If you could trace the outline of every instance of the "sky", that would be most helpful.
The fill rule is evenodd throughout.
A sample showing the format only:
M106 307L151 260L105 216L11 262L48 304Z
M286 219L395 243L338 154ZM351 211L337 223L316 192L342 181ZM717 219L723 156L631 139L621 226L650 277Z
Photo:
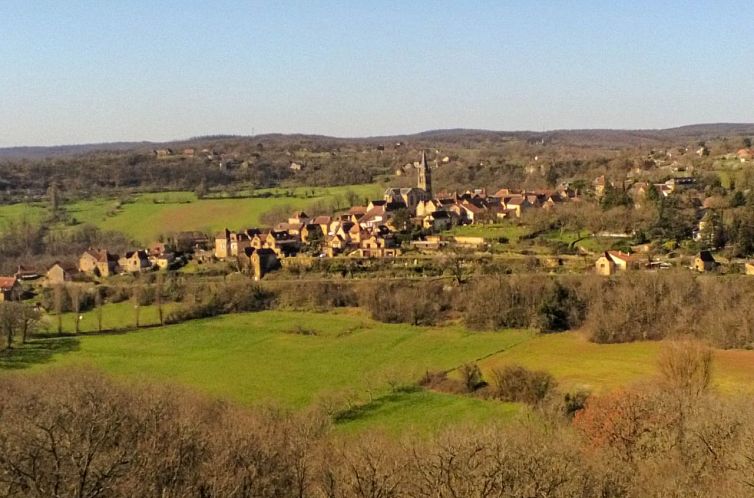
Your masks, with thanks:
M545 130L571 128L660 128L706 122L754 122L754 5L749 1L611 0L339 1L123 0L0 0L0 147L141 140L162 141L212 134L312 133L348 137L400 134L447 128L478 128L500 130Z

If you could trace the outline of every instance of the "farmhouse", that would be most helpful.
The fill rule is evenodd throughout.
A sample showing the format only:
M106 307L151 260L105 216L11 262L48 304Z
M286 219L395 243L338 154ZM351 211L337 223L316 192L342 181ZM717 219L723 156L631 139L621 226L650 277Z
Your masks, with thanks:
M614 261L609 256L606 252L598 258L595 264L595 268L598 275L606 276L610 276L614 274L616 269Z
M20 282L15 276L0 276L0 301L15 301L20 300L23 292Z
M717 265L717 263L710 251L704 250L699 253L694 259L693 267L696 271L701 272L708 272L714 270Z
M99 250L89 249L83 253L79 259L79 271L103 277L107 277L117 272L118 268L118 256L110 253L106 250Z
M625 253L621 251L611 251L604 252L602 256L598 258L595 264L595 270L599 275L608 276L613 275L616 271L624 271L640 269L643 259L638 255Z
M120 258L118 262L119 266L125 271L133 273L149 270L152 265L149 259L147 252L143 250L139 250L135 251L131 251L126 253L124 257Z
M55 262L48 270L46 273L46 283L49 285L59 285L71 281L73 277L78 272L75 266L65 263Z

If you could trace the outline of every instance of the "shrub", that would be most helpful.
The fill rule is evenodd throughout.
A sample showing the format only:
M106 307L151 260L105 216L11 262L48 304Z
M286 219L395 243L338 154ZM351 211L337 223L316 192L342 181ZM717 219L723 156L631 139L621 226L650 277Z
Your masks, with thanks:
M487 385L483 379L481 371L479 367L476 363L465 363L458 369L461 376L462 382L466 392L473 392Z
M551 374L541 371L532 371L517 365L509 365L493 371L493 395L503 401L522 402L534 405L543 401L555 390L556 382Z
M537 311L537 324L540 329L544 331L561 331L570 329L579 326L584 317L586 306L584 302L580 299L574 291L558 282L555 284L546 295L540 304Z

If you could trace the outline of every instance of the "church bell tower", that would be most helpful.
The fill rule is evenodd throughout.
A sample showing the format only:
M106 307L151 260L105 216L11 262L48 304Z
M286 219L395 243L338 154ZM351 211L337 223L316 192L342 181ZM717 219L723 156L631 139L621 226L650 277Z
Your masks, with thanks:
M432 197L431 171L427 163L426 159L426 155L424 150L422 150L421 160L420 164L418 168L418 188L425 191L428 199Z

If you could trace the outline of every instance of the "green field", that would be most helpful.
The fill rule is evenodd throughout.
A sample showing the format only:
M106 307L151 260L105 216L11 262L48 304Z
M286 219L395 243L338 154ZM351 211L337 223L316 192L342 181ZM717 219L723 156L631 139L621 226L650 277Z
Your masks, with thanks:
M125 378L163 381L188 385L206 393L246 404L271 403L293 408L300 408L330 400L348 400L361 406L355 416L342 422L343 428L382 427L391 430L417 426L424 430L432 430L451 423L506 418L520 410L514 405L423 391L393 392L388 386L413 384L428 370L448 369L507 348L529 338L531 334L525 331L503 331L496 333L470 333L456 326L432 328L377 323L355 312L318 314L312 313L270 311L257 313L233 315L122 334L86 335L74 338L40 340L30 346L30 358L23 362L24 351L18 351L19 360L4 363L7 368L27 367L32 372L53 366L90 365ZM117 309L126 324L130 321L123 302ZM297 327L302 327L315 335L303 335Z
M153 381L185 385L214 396L249 405L272 404L299 410L314 405L352 409L336 420L339 428L346 431L376 428L397 433L407 430L429 433L450 425L509 420L524 410L520 405L409 388L428 370L451 370L465 362L478 361L487 379L493 368L513 363L551 372L564 392L583 388L597 393L654 377L661 343L654 342L608 345L592 344L575 332L541 335L521 330L507 330L491 333L472 333L459 326L422 327L374 322L356 309L324 313L273 311L231 315L129 332L36 340L13 353L0 355L0 370L34 372L65 366L92 366L124 379L138 382ZM714 382L723 392L752 391L754 376L754 351L716 351ZM133 310L128 302L105 306L105 313L113 327L132 326ZM141 323L157 322L154 307L144 307ZM90 330L97 324L91 311L83 315L82 330ZM65 315L67 331L72 327L71 314Z
M657 357L663 345L659 342L642 342L600 345L588 341L578 332L563 333L540 335L481 362L482 371L488 374L492 369L508 364L517 364L533 369L547 371L554 375L564 390L585 389L594 392L602 392L657 376ZM754 352L735 350L715 350L713 382L719 389L726 392L743 391L754 392Z
M224 199L220 198L207 198L198 200L193 192L174 192L139 194L124 203L112 198L81 201L66 205L67 213L81 223L89 223L105 229L119 231L144 244L152 243L160 234L188 230L201 230L209 233L219 231L225 228L240 229L259 225L262 214L275 208L287 206L293 209L303 209L318 203L327 203L339 198L342 206L346 205L346 192L354 192L360 199L380 197L380 186L373 184L318 188L265 189L256 191L256 195L270 194L270 197L256 197ZM42 204L16 204L0 206L0 227L4 220L27 218L31 220L40 218L46 212Z
M119 303L105 304L101 309L103 330L124 329L134 327L136 323L136 309L131 301L124 301ZM98 312L93 310L80 313L79 332L95 332L99 329ZM159 324L159 314L156 306L140 306L138 312L139 326L150 326ZM73 332L75 328L75 313L64 313L62 317L63 332ZM42 329L51 332L57 331L57 315L51 314L45 316L42 322ZM163 307L164 318L179 305L172 303L166 303Z

